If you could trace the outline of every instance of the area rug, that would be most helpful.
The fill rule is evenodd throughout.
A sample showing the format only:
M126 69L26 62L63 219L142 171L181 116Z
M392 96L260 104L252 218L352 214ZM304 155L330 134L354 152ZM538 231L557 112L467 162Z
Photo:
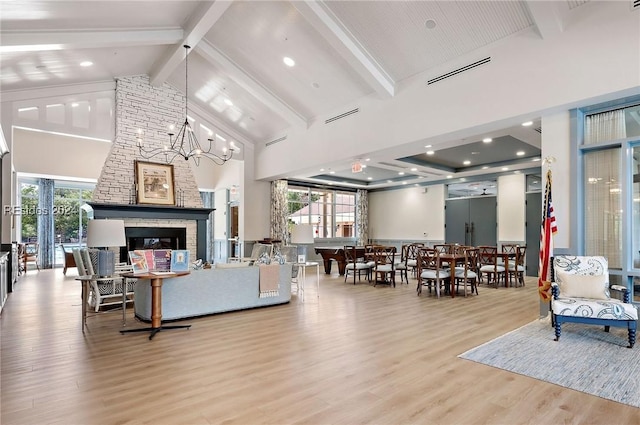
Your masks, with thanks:
M612 328L609 333L604 332L603 327L569 323L563 324L561 337L558 342L554 341L554 334L549 319L535 321L504 335L461 354L458 357L534 378L579 391L640 408L640 343L631 349L627 348L627 328Z

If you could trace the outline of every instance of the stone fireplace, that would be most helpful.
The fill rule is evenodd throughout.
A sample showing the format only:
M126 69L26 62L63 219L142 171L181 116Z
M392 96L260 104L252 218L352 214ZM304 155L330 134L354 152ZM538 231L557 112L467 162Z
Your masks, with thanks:
M145 239L150 243L176 243L176 249L188 249L193 259L201 259L206 260L206 236L207 220L213 209L207 208L191 208L167 206L88 203L93 209L95 219L123 219L128 246L121 249L121 261L124 261L122 255L126 253L134 243L144 243Z

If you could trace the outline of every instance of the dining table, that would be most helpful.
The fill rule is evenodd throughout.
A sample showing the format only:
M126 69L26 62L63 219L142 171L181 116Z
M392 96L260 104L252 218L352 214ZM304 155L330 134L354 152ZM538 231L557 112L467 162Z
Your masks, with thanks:
M450 280L450 294L452 298L455 298L455 271L456 263L461 260L464 261L465 257L464 252L455 252L451 253L440 253L438 256L439 262L439 266L442 267L446 264L450 265L450 270L452 270Z

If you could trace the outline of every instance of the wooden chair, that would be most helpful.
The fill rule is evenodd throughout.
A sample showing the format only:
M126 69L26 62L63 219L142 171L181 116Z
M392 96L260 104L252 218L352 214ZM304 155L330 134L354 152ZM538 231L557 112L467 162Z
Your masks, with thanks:
M38 257L39 249L39 244L36 242L28 242L23 244L23 249L22 254L20 258L20 262L22 263L22 268L25 273L27 272L27 263L34 263L39 271Z
M353 284L356 285L356 272L358 276L358 280L361 280L361 272L365 271L365 276L370 281L370 277L372 265L365 260L364 251L360 248L360 256L357 247L352 245L346 245L344 248L346 262L345 271L345 283L349 275L353 275Z
M506 275L505 267L498 264L497 247L493 246L479 246L478 249L479 275L479 280L482 281L482 275L484 272L487 276L487 284L491 283L492 277L497 289L501 275Z
M464 262L460 267L456 266L455 272L456 286L456 291L458 291L460 283L462 283L464 287L464 296L467 297L467 288L470 287L472 295L474 292L478 294L477 284L478 278L478 248L468 248L464 250L465 257Z
M381 282L390 284L394 287L396 286L395 279L395 258L397 250L395 246L382 246L380 247L376 247L374 252L375 264L373 271L374 275L375 275L374 286L380 281L379 278L382 278Z
M516 286L525 286L524 278L525 266L526 246L516 246L515 259L514 261L509 261L508 267L509 281L511 281L511 277L513 276L515 280Z
M407 256L408 252L409 244L403 244L401 248L401 255L399 260L397 258L395 266L396 270L399 274L401 279L401 284L403 281L403 275L408 285L408 275Z
M425 247L424 243L413 243L409 245L407 255L407 269L412 269L413 276L417 277L417 262L418 250Z
M431 293L431 285L435 286L437 297L440 298L440 291L444 285L446 288L447 282L451 276L449 271L441 267L439 256L441 254L436 249L428 248L418 248L417 265L418 273L417 296L421 294L423 286L427 286Z

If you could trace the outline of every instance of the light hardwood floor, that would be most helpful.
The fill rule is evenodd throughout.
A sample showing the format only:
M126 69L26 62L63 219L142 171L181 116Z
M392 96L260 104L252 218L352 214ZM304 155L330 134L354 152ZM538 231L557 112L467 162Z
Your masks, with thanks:
M308 285L304 304L295 295L289 304L188 320L192 329L160 332L151 342L146 333L121 335L121 312L90 316L85 335L80 329L80 287L71 270L65 278L60 270L29 271L8 299L1 316L1 424L511 424L640 424L640 410L523 376L457 358L458 354L538 318L538 300L535 279L529 277L526 288L480 288L479 296L436 299L432 294L415 295L415 280L395 288L346 283L337 275L321 277L321 297L317 299L314 285ZM128 328L140 326L128 310Z

